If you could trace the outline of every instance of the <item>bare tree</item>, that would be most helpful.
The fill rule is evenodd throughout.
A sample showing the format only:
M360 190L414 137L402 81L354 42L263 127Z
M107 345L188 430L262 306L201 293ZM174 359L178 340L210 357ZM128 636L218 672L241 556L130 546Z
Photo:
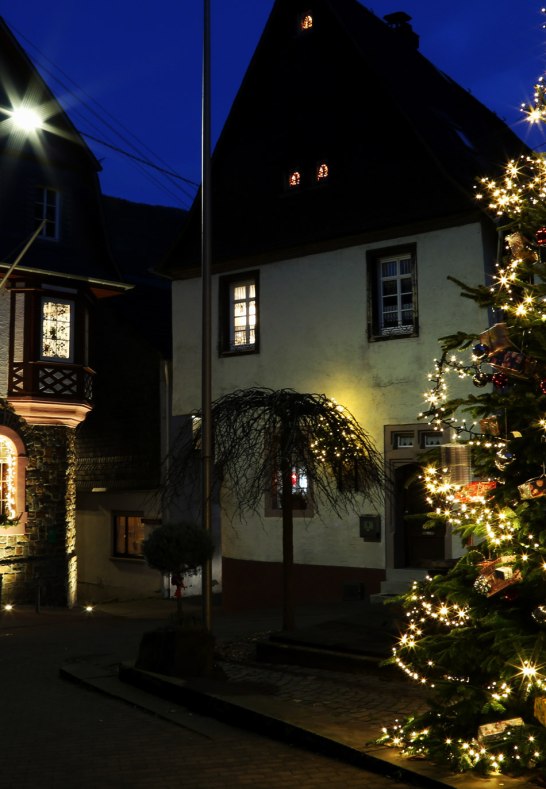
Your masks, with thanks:
M385 483L382 458L368 435L348 410L323 394L302 394L290 389L247 388L235 391L219 398L212 405L212 429L215 466L224 487L232 496L240 512L249 511L260 512L264 495L276 481L282 509L283 585L283 629L294 629L293 586L293 519L294 501L292 477L295 470L303 470L312 487L313 506L316 511L325 504L338 515L355 510L363 495L376 500L381 496ZM197 420L195 430L179 437L171 452L165 490L168 497L174 496L198 474L198 464L194 461L201 443L200 424ZM193 416L199 419L201 413L195 412Z

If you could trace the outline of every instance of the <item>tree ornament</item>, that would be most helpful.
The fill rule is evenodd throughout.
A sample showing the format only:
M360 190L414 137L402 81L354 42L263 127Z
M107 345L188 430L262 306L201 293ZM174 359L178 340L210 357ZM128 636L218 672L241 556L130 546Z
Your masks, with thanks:
M539 246L543 246L546 245L546 227L543 226L536 231L535 238Z
M496 436L500 436L500 426L498 417L495 415L491 415L480 419L479 423L481 432L489 435Z
M536 259L535 253L527 246L525 237L518 231L506 236L506 240L512 255L517 258L528 261L532 261Z
M539 387L542 393L542 394L546 394L546 379L541 379L541 380L539 383Z
M509 451L508 447L503 447L497 451L495 458L495 465L498 470L503 471L514 461L515 457L513 453Z
M497 372L492 375L491 380L496 388L501 389L505 387L508 383L509 379L507 374L503 372Z
M518 486L519 493L522 500L528 500L543 497L546 493L546 477L544 474L538 477L533 478Z
M497 323L485 331L480 334L480 343L486 345L489 349L492 352L510 347L512 344L508 334L508 328L506 323Z
M485 373L480 371L474 375L472 379L473 383L476 387L481 388L485 387L491 380L491 376Z
M491 590L491 583L489 579L485 576L480 575L474 582L474 588L480 595L488 596Z
M486 345L482 343L479 343L474 346L473 351L474 356L479 359L485 358L490 352L490 348Z

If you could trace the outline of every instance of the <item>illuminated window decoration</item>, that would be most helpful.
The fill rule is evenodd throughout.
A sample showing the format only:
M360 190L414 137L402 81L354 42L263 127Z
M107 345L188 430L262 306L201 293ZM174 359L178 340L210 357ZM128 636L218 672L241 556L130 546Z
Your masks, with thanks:
M288 186L291 188L295 188L301 186L301 173L298 171L292 171L288 177Z
M16 497L16 484L17 452L13 442L7 437L0 435L0 526L12 525L17 522Z
M313 25L313 16L309 13L305 13L300 19L300 30L305 31L312 29Z
M114 516L114 555L120 557L132 557L139 558L143 556L142 544L145 538L145 524L141 514L133 514L119 513Z
M40 237L56 241L59 237L59 227L60 197L59 192L48 187L39 186L36 190L36 194L34 220L36 229L42 221L46 222L40 233Z
M42 307L41 358L46 359L72 361L73 329L73 302L59 299L48 298L43 300Z
M329 176L329 168L326 163L322 162L317 166L316 173L316 178L317 182L325 181Z
M309 483L306 471L303 467L293 466L291 472L292 500L292 508L295 510L304 510L308 508L309 504ZM283 493L281 473L277 471L274 475L272 490L272 508L276 510L282 510L282 491Z
M256 341L256 287L254 281L234 283L231 290L231 324L230 339L231 349L246 348L253 346Z

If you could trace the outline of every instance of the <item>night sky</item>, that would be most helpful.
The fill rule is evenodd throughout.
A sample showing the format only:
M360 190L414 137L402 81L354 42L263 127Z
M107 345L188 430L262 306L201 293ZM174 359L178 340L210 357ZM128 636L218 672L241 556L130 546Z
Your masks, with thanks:
M16 3L0 0L1 15L67 111L77 129L171 170L194 184L173 180L87 138L87 142L103 166L101 182L104 193L140 202L189 207L200 178L202 25L203 7L201 0L161 0L143 3L124 0L53 0L49 4L32 0ZM546 19L539 4L528 0L401 0L372 0L366 5L380 17L402 9L410 15L424 55L503 118L525 140L540 150L546 149L546 133L536 129L531 138L519 106L532 97L534 81L546 71ZM275 0L211 0L212 100L213 139L219 133Z

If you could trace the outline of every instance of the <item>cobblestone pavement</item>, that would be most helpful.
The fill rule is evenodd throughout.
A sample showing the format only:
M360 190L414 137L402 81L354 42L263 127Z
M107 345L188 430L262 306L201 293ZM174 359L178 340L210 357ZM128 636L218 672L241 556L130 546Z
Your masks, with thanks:
M134 659L142 633L151 623L103 615L88 619L80 612L57 611L34 614L29 611L0 619L0 668L2 681L0 737L0 789L126 789L157 789L200 789L232 787L307 789L365 787L369 789L388 789L399 784L395 778L366 772L362 769L280 743L184 711L178 726L127 705L59 679L59 667L65 660L77 657L103 662ZM316 673L306 675L305 670L266 668L230 662L229 673L237 678L254 679L263 671L278 685L278 693L301 703L323 705L336 714L345 714L342 695L355 707L351 719L357 726L366 714L359 707L366 683L361 678L333 676L319 680ZM389 713L397 711L397 694L384 687L381 694ZM385 707L375 712L375 719L384 720Z
M422 690L417 686L413 686L401 676L397 679L393 669L376 668L352 673L316 670L295 666L279 666L258 664L249 659L244 662L224 662L222 666L231 680L268 683L276 687L276 697L289 701L303 704L328 713L369 731L376 730L378 737L383 727L412 713L426 710L426 703Z

